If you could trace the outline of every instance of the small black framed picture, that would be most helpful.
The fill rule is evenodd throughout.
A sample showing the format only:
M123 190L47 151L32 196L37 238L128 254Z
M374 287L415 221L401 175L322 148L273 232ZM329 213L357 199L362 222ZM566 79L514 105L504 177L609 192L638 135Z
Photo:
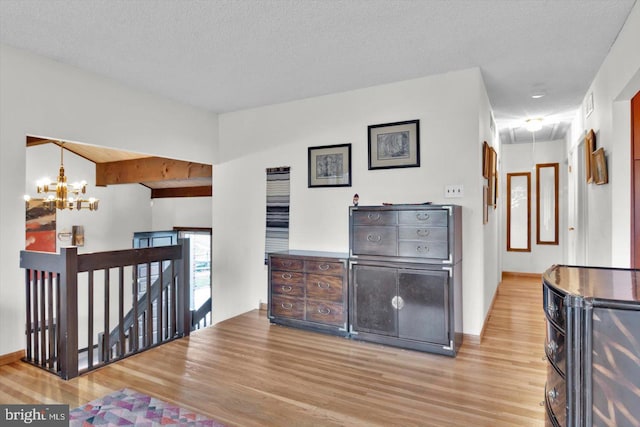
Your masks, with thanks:
M419 120L406 121L374 125L368 126L368 170L395 168L416 167L420 167L420 147Z
M308 187L349 187L352 185L351 176L351 144L308 147Z

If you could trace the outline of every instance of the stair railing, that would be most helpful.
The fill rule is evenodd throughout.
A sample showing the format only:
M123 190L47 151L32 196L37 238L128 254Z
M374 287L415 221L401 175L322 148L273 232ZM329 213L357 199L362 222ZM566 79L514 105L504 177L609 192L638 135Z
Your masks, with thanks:
M79 255L76 247L62 248L59 254L25 251L20 252L20 267L25 269L26 321L27 340L25 361L55 373L64 379L71 379L85 372L170 340L188 335L191 327L191 313L189 309L189 242L181 239L178 245L83 254ZM93 337L108 336L115 327L119 338L113 348L106 349L95 363L94 348L100 346ZM165 275L170 276L170 283L164 291L153 294L150 277L155 265L163 284ZM138 302L138 271L146 269L145 305L141 308ZM130 304L134 319L140 319L125 329L125 303ZM86 366L81 370L79 366L80 341L82 341ZM156 300L165 298L165 303L153 304ZM101 275L103 279L101 286L95 279ZM128 337L130 345L124 345Z

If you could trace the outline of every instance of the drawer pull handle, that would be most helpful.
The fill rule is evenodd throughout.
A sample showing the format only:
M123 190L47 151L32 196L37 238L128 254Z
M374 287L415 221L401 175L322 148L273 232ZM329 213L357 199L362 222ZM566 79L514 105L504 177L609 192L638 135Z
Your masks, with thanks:
M559 394L558 390L555 387L547 393L551 402L553 402L558 398Z
M282 266L286 267L290 267L292 265L292 261L290 260L285 260L281 262Z
M315 284L321 289L329 289L330 287L330 283L322 282L319 281Z
M321 270L325 271L329 269L330 267L330 265L328 264L321 264L317 267Z
M317 312L322 315L329 315L331 312L330 308L324 308L318 307Z
M416 251L419 253L428 253L430 250L429 246L423 246L419 245L418 247L417 245Z
M282 285L281 287L282 291L287 293L292 291L292 286L286 285Z
M556 342L552 340L547 345L548 354L552 357L554 357L556 352L558 348L558 346Z
M368 213L367 217L368 217L369 220L378 221L381 217L380 213Z
M404 306L404 300L399 296L394 296L391 301L391 303L394 309L401 310Z
M547 310L550 316L555 318L556 317L557 317L558 312L558 308L557 305L552 302L549 302L547 308Z
M372 242L376 243L381 241L381 235L376 235L370 234L367 236L367 240L370 242Z
M281 303L281 307L286 310L291 310L293 308L293 304L291 303Z
M421 237L426 237L430 235L430 230L426 229L418 229L417 231L417 235Z
M283 279L288 280L292 278L292 274L290 273L283 273L281 276Z
M416 214L416 218L421 221L425 221L429 219L430 217L431 216L427 213L423 212L419 212Z

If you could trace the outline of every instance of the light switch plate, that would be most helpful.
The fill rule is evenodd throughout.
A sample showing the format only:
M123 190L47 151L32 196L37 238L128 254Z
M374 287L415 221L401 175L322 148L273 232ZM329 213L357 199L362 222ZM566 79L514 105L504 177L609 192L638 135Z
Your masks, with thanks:
M464 197L464 189L463 185L459 184L454 184L456 185L446 185L444 191L444 197L447 198L460 198Z

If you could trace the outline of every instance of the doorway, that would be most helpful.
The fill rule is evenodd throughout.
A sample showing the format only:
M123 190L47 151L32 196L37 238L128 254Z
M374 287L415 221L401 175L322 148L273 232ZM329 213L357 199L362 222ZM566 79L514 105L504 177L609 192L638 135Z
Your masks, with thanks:
M134 248L152 247L178 244L178 239L189 239L190 258L189 262L190 294L190 308L192 320L192 330L211 325L212 315L212 273L211 269L212 261L212 232L211 228L174 227L174 230L147 232L134 232L133 244Z
M640 91L631 100L631 191L631 246L631 268L640 268Z

